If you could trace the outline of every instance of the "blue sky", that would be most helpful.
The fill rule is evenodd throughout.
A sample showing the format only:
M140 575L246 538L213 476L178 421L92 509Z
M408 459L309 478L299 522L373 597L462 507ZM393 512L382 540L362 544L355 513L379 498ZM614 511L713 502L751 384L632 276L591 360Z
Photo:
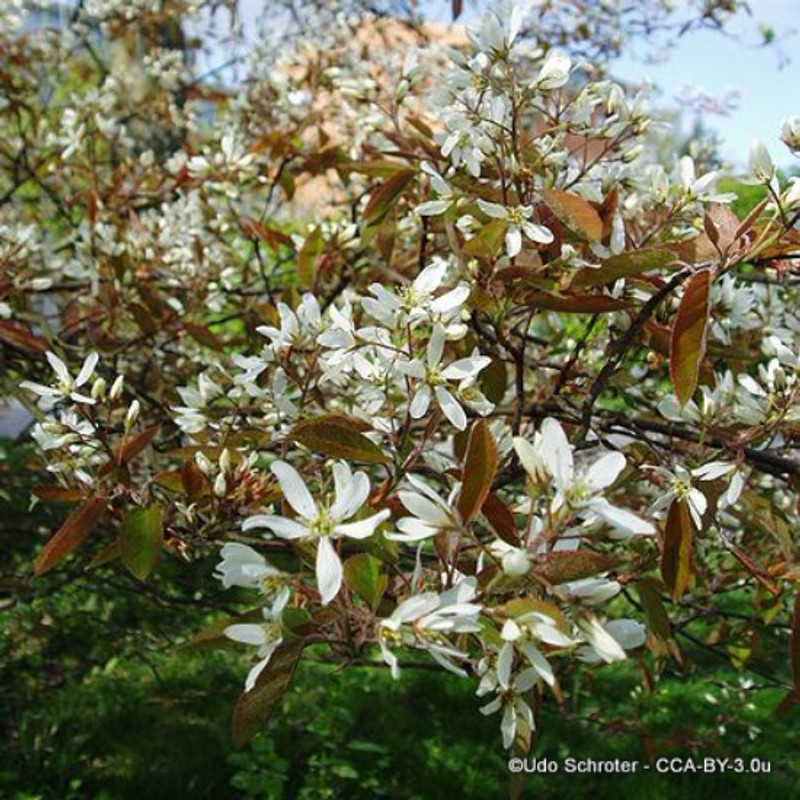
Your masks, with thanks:
M713 95L723 96L733 89L739 92L738 108L727 116L706 116L707 124L718 131L724 140L723 154L733 162L746 163L752 139L759 139L767 145L776 163L786 167L800 167L800 160L795 160L779 139L779 128L783 118L789 115L800 116L800 35L791 33L793 21L800 25L800 2L796 0L751 0L752 17L741 14L736 21L736 29L744 43L712 31L693 33L683 38L663 64L650 65L626 57L615 65L615 72L621 79L638 80L649 76L662 90L664 103L669 104L682 95L684 85L696 86ZM749 44L758 41L758 23L769 24L778 33L779 41L768 48ZM686 118L687 128L694 116L690 114Z
M705 116L707 126L718 131L723 140L722 155L736 166L745 167L752 139L759 139L767 145L776 164L788 168L800 168L800 160L794 158L779 140L779 129L782 119L790 114L800 116L800 33L793 33L793 27L800 28L800 0L748 0L753 15L740 13L731 28L738 36L733 37L710 31L693 32L683 37L662 63L653 64L626 55L612 66L613 73L620 79L635 82L648 78L660 88L659 103L664 106L678 106L685 87L691 86L713 96L723 97L733 91L738 91L738 106L726 116ZM450 20L451 0L422 0L421 6L428 17L443 20ZM778 41L770 47L758 47L760 23L775 29ZM253 9L263 7L263 0L242 0L246 19L252 15ZM465 12L461 21L475 18L475 4L465 0ZM687 131L691 129L695 113L684 113L683 126ZM484 0L478 6L484 7L489 4Z
M779 140L779 126L787 115L800 115L800 35L792 30L800 27L800 0L748 0L752 15L741 12L734 20L732 28L736 38L711 31L693 32L681 38L662 63L645 63L641 58L625 57L613 65L613 72L621 80L637 82L649 77L660 90L658 102L666 106L677 106L686 86L694 87L713 96L724 97L733 91L738 91L738 106L728 116L706 115L705 121L709 127L718 131L724 141L722 155L736 166L746 165L752 140L759 139L767 145L776 163L785 167L800 167L800 160L796 160ZM438 19L449 19L450 0L429 0L423 4ZM776 32L777 40L771 47L758 47L760 24L768 25ZM688 113L684 115L684 129L690 130L696 114ZM465 18L474 16L465 0Z

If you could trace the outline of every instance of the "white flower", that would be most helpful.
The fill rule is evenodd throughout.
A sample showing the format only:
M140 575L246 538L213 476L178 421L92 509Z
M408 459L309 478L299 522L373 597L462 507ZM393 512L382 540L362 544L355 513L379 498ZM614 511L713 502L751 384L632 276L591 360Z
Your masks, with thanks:
M452 660L466 658L467 654L452 646L444 634L463 634L480 632L481 626L478 617L481 611L481 605L471 602L476 595L476 583L474 578L465 578L443 593L427 592L409 597L396 608L390 617L380 621L378 628L378 640L383 659L390 667L393 678L399 677L399 663L391 648L395 645L425 650L444 668L463 677L467 674Z
M780 133L781 139L792 152L797 153L800 149L800 119L796 116L787 116L783 121L781 126Z
M286 500L301 519L294 519L273 515L256 515L244 520L243 529L266 528L283 539L317 541L315 574L323 605L327 605L339 592L342 582L342 564L332 542L335 538L347 537L355 539L364 539L372 536L377 528L391 513L387 508L363 520L345 523L357 513L368 499L370 488L368 477L363 473L353 473L349 465L342 460L333 466L335 498L331 506L318 506L298 472L286 462L276 460L270 468L277 479Z
M756 180L763 183L770 183L775 173L775 168L768 150L764 144L758 141L753 141L750 153L750 166L751 172Z
M540 681L540 674L532 667L523 670L514 675L504 687L499 683L497 670L490 667L486 661L482 661L478 668L483 672L480 684L476 693L479 697L494 690L498 694L492 701L480 709L482 714L487 715L502 710L501 727L503 745L507 750L513 746L521 720L531 731L535 729L535 721L532 709L522 697Z
M76 402L94 405L96 401L92 397L80 393L75 390L87 383L92 376L99 359L97 352L91 352L85 359L77 377L73 378L64 362L48 350L45 355L57 379L55 387L48 386L28 381L21 382L20 386L34 392L40 396L54 402L68 398Z
M283 640L282 629L282 614L289 597L288 593L278 596L271 607L266 607L262 610L264 621L260 623L240 623L229 626L224 629L224 635L234 641L259 647L258 655L261 660L250 670L245 683L245 691L249 693L253 689L259 676L268 664L274 653Z
M628 658L624 650L634 649L644 644L646 633L644 626L631 619L614 620L603 624L594 617L588 617L578 621L578 626L586 638L589 646L580 650L578 656L583 661L590 663L596 663L602 660L607 663Z
M552 91L562 87L569 81L569 74L571 67L571 60L568 55L560 51L554 49L549 51L536 79L533 84L533 88L545 92Z
M682 189L689 198L701 200L706 202L729 203L736 199L736 193L714 193L713 189L718 177L718 173L714 171L707 173L700 178L696 177L694 161L691 156L685 155L678 161L678 176Z
M435 325L427 346L425 361L415 359L398 365L398 369L404 374L417 379L418 383L409 407L409 413L413 419L419 419L427 413L434 396L445 417L459 430L464 430L467 425L467 417L462 407L447 386L449 381L462 381L472 379L492 361L488 356L476 356L460 359L443 368L440 366L444 352L445 332L443 325Z
M702 529L702 518L707 509L707 500L703 492L693 486L691 473L681 465L676 465L673 472L661 467L650 466L646 468L656 473L667 481L667 487L666 491L661 487L661 493L651 508L651 512L666 508L676 499L686 502L692 519L697 529Z
M433 295L441 285L449 264L441 258L436 258L433 262L422 270L409 287L405 287L399 294L392 293L376 282L368 288L375 297L364 297L360 302L365 311L388 328L400 327L408 323L414 325L422 321L432 321L441 320L443 325L460 314L461 307L469 295L470 289L468 285L463 283L437 297Z
M257 331L270 339L270 347L275 353L292 348L300 349L314 346L322 323L321 311L318 300L310 292L303 295L299 306L295 312L284 303L279 302L277 306L280 319L280 329L273 326L258 326Z
M548 417L543 422L539 433L535 436L533 445L520 436L513 439L514 448L523 466L534 482L541 483L551 477L556 492L550 508L554 513L563 508L575 511L581 516L592 515L610 525L618 535L625 537L633 535L651 535L655 533L653 525L627 510L614 506L601 496L603 491L614 483L626 464L625 456L618 452L608 452L582 471L576 471L571 448L560 422Z
M290 593L286 574L274 567L259 553L247 545L237 542L228 542L221 551L222 560L216 567L214 577L221 581L224 588L235 586L245 588L258 589L263 595L289 598Z
M533 210L531 206L524 206L508 207L478 199L477 203L482 212L490 217L507 221L507 226L505 236L506 252L511 259L520 253L522 246L522 232L532 241L539 244L550 244L553 240L553 234L547 227L531 222Z
M396 524L401 533L386 533L386 539L405 542L418 542L434 536L443 531L456 531L461 529L461 521L453 504L458 491L458 486L454 488L448 501L444 500L420 478L414 475L408 475L407 479L417 491L400 490L397 495L404 507L413 515L401 518Z
M421 216L436 216L444 213L456 203L456 198L451 187L429 162L424 162L421 166L421 170L430 176L431 186L438 196L437 199L424 202L415 208L415 212Z

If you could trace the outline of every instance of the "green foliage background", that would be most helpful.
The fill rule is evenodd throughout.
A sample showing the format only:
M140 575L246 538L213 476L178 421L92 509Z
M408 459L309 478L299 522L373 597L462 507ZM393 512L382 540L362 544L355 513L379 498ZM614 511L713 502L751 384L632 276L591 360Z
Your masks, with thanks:
M339 668L304 662L280 712L248 747L235 751L230 737L230 714L247 668L242 653L230 649L193 652L183 647L187 634L223 616L236 597L220 594L211 578L212 560L181 567L165 562L147 588L115 566L84 574L71 564L32 585L25 577L32 554L58 518L42 506L25 513L34 470L27 447L5 445L0 544L6 556L0 608L0 796L12 800L121 800L146 798L255 798L430 800L455 797L479 800L508 797L509 777L495 717L482 717L472 684L435 669L406 669L398 682L383 668ZM648 756L757 758L772 765L767 775L659 775L652 771L629 776L531 775L523 797L552 798L574 797L690 800L728 791L731 797L795 797L800 793L800 711L776 712L784 692L768 687L745 694L738 689L740 678L760 679L712 659L700 649L690 654L697 663L697 674L666 676L652 692L645 689L639 668L631 662L566 677L569 704L561 710L549 697L542 708L542 734L532 755L537 758L633 759L645 764ZM758 666L784 669L786 650L773 642L762 650ZM575 716L572 703L580 696L582 715Z

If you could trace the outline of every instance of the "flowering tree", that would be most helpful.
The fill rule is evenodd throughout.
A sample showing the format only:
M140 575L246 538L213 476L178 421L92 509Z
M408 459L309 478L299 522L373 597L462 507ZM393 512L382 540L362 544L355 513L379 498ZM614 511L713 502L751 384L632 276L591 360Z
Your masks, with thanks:
M765 198L739 219L713 173L686 156L666 165L655 162L644 101L610 80L596 80L563 49L544 49L519 35L529 22L519 9L487 13L460 50L446 53L435 43L386 48L367 63L345 30L335 48L302 50L267 69L257 53L246 81L220 89L196 74L186 37L164 20L216 5L197 2L98 2L80 4L66 29L20 33L20 3L3 6L0 178L0 336L5 360L4 391L29 407L49 480L35 489L37 499L75 505L40 551L32 570L38 577L74 557L90 568L123 569L145 582L163 557L192 562L219 550L219 589L249 589L252 609L196 636L238 642L251 664L234 715L234 739L243 743L265 724L307 652L335 664L382 663L397 677L414 650L475 686L486 714L498 713L504 747L528 752L542 703L563 698L563 676L580 665L640 658L650 675L684 659L682 636L698 608L729 637L761 622L793 627L787 661L800 676L799 613L790 609L796 580L798 369L797 280L800 182L781 185L767 149L754 145L751 177ZM727 599L744 592L754 606L749 614L730 614ZM800 149L800 122L789 119L782 132L789 149Z

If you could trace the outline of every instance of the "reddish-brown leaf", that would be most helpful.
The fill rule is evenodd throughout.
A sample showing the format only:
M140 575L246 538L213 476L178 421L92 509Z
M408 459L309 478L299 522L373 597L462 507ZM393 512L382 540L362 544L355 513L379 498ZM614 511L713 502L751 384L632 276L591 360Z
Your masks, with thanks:
M550 584L555 585L594 576L618 566L620 562L617 557L607 554L599 553L587 550L572 552L553 552L546 554L536 566L536 574Z
M794 689L795 693L800 697L800 594L796 594L794 599L790 645L791 666Z
M672 330L670 344L670 369L673 385L680 404L684 405L690 400L696 389L699 377L701 364L706 348L706 337L709 318L709 301L712 276L710 269L703 269L693 274L687 283Z
M43 354L48 348L48 344L46 340L41 337L36 335L26 326L17 322L6 320L0 320L0 341L5 342L13 347L28 353L39 355Z
M234 742L237 747L243 747L263 728L279 704L288 689L305 645L301 639L283 644L276 649L267 667L263 670L251 691L242 693L237 702L233 713L232 732Z
M464 467L464 477L456 508L465 524L475 515L482 506L488 495L498 466L498 450L488 425L483 418L473 422L468 441Z
M661 562L661 575L674 600L680 599L690 584L692 573L692 527L688 505L685 501L676 498L671 504L667 513Z
M481 508L482 513L499 537L507 543L519 548L520 544L519 535L513 513L503 501L498 498L496 494L490 491Z
M417 175L416 171L411 169L405 169L396 173L375 189L372 193L363 215L364 221L368 224L373 225L380 221L390 210L397 201L404 190Z
M629 307L630 303L623 300L602 295L580 294L559 294L543 291L536 291L523 294L522 302L531 307L549 310L576 313L605 313L624 309Z
M36 560L34 567L34 575L38 577L54 567L69 554L83 543L101 517L106 505L106 499L102 497L94 497L87 501L72 513L45 545Z
M564 191L552 189L544 189L542 193L543 200L558 220L574 233L590 242L599 242L603 232L603 222L597 211L585 200L577 195Z
M160 425L157 424L144 429L133 437L126 437L125 439L115 451L115 460L117 465L122 465L126 463L143 451L154 439L160 429Z
M246 236L259 239L267 244L273 249L277 249L281 246L292 247L292 240L287 234L270 226L265 225L252 218L245 218L241 223L242 230Z
M180 469L180 479L184 490L190 503L196 502L203 493L206 487L206 478L197 465L194 458L188 458L182 465Z
M94 569L118 559L122 553L121 543L119 539L115 539L100 550L92 559L87 566L87 569Z
M324 415L297 423L289 433L288 438L306 446L310 449L331 457L372 464L387 463L391 460L379 447L362 433L365 427L363 422L343 415Z
M646 248L639 250L633 251L612 256L606 259L599 268L585 268L578 271L570 283L570 289L579 289L611 283L618 279L664 267L675 260L675 255L669 250L661 248Z
M190 322L184 322L184 327L187 333L197 342L217 352L221 352L225 346L224 342L206 326Z
M32 488L32 492L36 497L45 502L52 503L74 503L80 501L83 496L83 492L78 489L68 488L56 485L38 485Z

